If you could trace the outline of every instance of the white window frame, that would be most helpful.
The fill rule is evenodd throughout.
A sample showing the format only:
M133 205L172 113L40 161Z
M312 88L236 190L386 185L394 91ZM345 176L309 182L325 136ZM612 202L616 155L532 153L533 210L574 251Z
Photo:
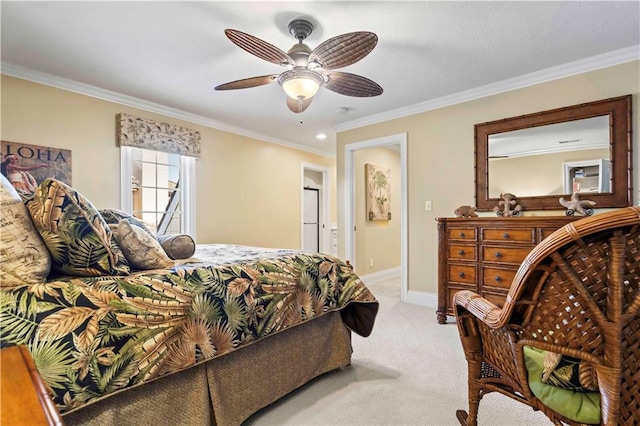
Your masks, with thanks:
M180 202L182 207L181 221L182 233L190 235L195 241L196 226L195 215L196 209L195 197L196 191L196 158L182 155L180 157L180 176L181 198ZM121 155L120 180L121 184L120 201L120 209L132 215L133 204L132 189L132 153L134 149L144 149L127 146L120 146Z

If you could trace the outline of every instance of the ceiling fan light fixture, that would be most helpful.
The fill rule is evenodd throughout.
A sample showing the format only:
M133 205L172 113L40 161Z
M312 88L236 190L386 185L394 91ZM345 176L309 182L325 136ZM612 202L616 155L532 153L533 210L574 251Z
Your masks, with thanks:
M282 73L278 78L278 82L289 97L293 99L302 100L311 98L316 94L324 82L322 75L316 72L305 69L293 69Z
M376 83L363 76L335 70L354 64L369 54L377 44L377 35L367 31L358 31L335 36L319 44L313 50L303 42L313 31L314 25L310 20L302 18L290 22L289 31L298 41L287 53L263 40L238 30L226 29L225 34L229 40L247 52L265 61L285 67L288 70L280 74L265 75L238 80L216 86L215 90L243 89L265 85L277 81L286 93L286 105L293 113L302 113L309 107L315 95L321 87L345 96L368 97L382 95L383 89Z

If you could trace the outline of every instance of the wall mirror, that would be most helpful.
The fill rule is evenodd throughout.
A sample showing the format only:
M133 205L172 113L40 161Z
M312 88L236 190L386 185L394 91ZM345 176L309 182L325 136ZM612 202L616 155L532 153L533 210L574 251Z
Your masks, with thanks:
M476 205L479 211L489 211L499 204L500 194L506 192L513 193L524 210L564 210L559 201L559 197L570 198L573 192L578 192L581 198L596 201L595 208L610 208L627 206L632 204L631 119L631 95L619 97L484 123L475 125L475 173Z

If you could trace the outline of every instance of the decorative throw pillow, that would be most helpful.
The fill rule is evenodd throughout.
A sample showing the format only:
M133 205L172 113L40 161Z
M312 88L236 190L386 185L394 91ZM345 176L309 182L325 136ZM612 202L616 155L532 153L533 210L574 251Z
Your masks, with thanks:
M4 175L0 174L0 287L7 288L30 284L37 284L45 282L50 271L51 265L51 257L32 221L30 216L19 194L13 186Z
M139 227L152 236L155 237L155 235L147 226L143 221L121 210L111 208L100 210L99 212L108 225L118 225L121 219L126 219L130 223Z
M545 405L553 410L574 421L583 424L593 424L597 425L601 424L600 392L578 392L560 388L555 386L544 383L541 379L542 375L544 357L546 351L536 348L524 345L523 349L528 380L529 387L534 395Z
M152 236L136 225L132 224L126 219L121 219L114 233L117 242L133 269L142 270L167 268L175 264L165 253L159 242ZM113 230L115 227L111 225Z
M551 385L564 389L582 392L598 390L598 383L597 378L593 364L583 360L552 352L546 351L543 364L542 378L542 382Z
M194 254L196 246L195 242L192 237L186 234L182 234L180 235L161 235L156 237L159 242L166 253L171 259L185 259L190 258Z
M64 274L78 276L129 275L128 263L122 252L112 239L111 230L92 203L79 193L64 183L53 178L47 178L39 186L33 198L27 202L27 207L35 225L51 254L54 270Z

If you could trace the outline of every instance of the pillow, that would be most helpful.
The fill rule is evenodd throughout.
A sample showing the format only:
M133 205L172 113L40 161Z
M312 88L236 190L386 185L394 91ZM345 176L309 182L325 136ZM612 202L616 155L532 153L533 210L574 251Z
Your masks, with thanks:
M597 378L593 364L586 361L548 351L546 351L543 364L543 370L541 380L545 383L565 389L577 391L598 391L598 385Z
M166 253L171 259L186 259L191 257L195 252L196 245L192 237L185 234L179 235L161 235L156 237L159 242Z
M541 379L545 355L546 351L528 346L524 346L524 355L529 387L534 395L544 404L555 411L576 422L590 424L600 424L601 419L600 400L600 396L599 392L578 392L560 388L555 386L544 383Z
M53 178L47 178L38 187L32 199L27 202L27 207L35 225L46 245L52 257L52 268L60 273L77 276L128 275L130 270L127 261L119 247L112 239L111 230L92 203L79 193L64 183Z
M0 174L0 287L7 288L30 284L38 284L46 282L51 266L51 257L32 221L26 207L17 191L4 175Z
M121 219L114 232L116 240L132 268L139 270L158 269L166 268L174 265L174 263L165 253L159 242L152 236L136 225L132 224L126 219ZM116 227L112 225L112 229Z
M112 225L118 225L121 219L126 219L130 223L139 227L152 236L155 237L155 234L147 226L143 221L121 210L115 209L104 209L99 211L99 212L107 224Z

